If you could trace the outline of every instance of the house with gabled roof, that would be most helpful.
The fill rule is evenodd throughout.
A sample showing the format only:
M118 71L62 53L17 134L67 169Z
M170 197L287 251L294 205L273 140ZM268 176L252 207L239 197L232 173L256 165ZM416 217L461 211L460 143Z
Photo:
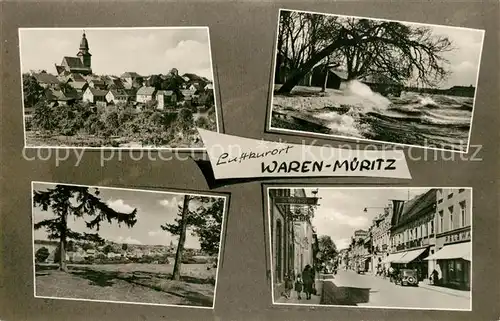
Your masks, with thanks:
M176 105L178 100L177 95L174 91L170 90L159 90L156 94L156 101L158 102L157 109L163 110L166 106L174 106Z
M144 78L140 75L135 72L124 72L120 77L125 88L125 89L138 88L142 86Z
M106 101L109 103L117 104L118 103L127 103L131 98L130 94L125 90L121 89L112 89L108 91L106 95Z
M88 87L83 94L82 99L84 101L86 101L92 103L102 102L106 102L106 94L109 93L105 90L97 89L89 87Z
M136 94L136 101L139 103L145 103L149 101L152 101L155 97L156 92L156 88L154 87L147 86L143 86L138 89L138 90Z
M55 87L60 84L60 83L59 79L55 76L51 74L44 72L40 73L33 73L33 76L37 81L41 87L46 88L50 88Z

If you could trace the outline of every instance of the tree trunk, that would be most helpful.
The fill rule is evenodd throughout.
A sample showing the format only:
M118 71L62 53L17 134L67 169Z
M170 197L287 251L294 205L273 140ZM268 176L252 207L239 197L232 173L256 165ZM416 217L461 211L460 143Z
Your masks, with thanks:
M66 272L68 271L67 266L65 254L66 254L66 241L67 221L67 212L65 212L62 217L62 227L60 241L60 251L59 266L59 270L62 271Z
M182 214L181 223L180 221L181 227L175 260L174 267L172 275L172 280L180 280L180 271L185 242L187 230L187 214L188 216L190 197L187 195L185 195L184 198Z
M291 92L291 91L317 63L334 52L336 50L341 47L355 44L354 40L348 39L341 39L334 42L321 51L314 55L306 62L300 67L292 73L288 80L284 83L278 91L278 93L282 94L286 94Z

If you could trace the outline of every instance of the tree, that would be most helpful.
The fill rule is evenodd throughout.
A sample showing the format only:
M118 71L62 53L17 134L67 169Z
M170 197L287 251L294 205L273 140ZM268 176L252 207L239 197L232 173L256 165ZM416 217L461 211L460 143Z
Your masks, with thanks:
M41 99L35 104L33 115L32 122L35 127L42 130L49 131L56 129L58 125L57 120L57 114L53 107L49 105L45 99Z
M48 249L45 247L40 247L42 248L38 249L35 255L36 259L36 261L42 263L46 261L50 254Z
M124 243L122 245L122 249L123 251L127 251L128 247L128 244Z
M337 251L335 243L332 241L331 237L326 235L322 235L319 239L319 245L318 243L320 256L319 263L324 263L332 259L337 255Z
M426 27L406 25L398 22L371 20L354 18L325 17L323 21L314 28L304 28L303 35L298 35L294 38L294 42L300 42L303 48L312 48L305 58L301 56L293 68L289 77L278 91L280 93L288 93L314 68L330 57L333 62L338 62L347 68L348 80L375 75L383 75L396 82L403 82L412 79L420 83L431 86L436 84L448 75L446 67L450 63L441 55L453 49L450 40L446 37L434 35L431 28ZM302 20L311 20L315 14L295 13L287 19L292 19L291 25L295 26L300 25ZM281 52L296 51L291 43L283 42ZM288 26L280 26L280 32L285 32ZM312 37L313 31L318 33L316 38Z
M23 98L25 107L30 107L35 106L38 101L43 98L44 94L44 90L42 86L41 86L33 75L23 74L22 79L23 77Z
M85 219L87 229L99 231L100 226L103 221L110 223L116 221L119 225L124 223L129 227L135 226L136 221L137 208L129 213L118 212L111 208L99 198L100 191L96 188L92 193L88 187L73 186L67 185L56 185L56 188L50 188L44 191L34 191L33 196L33 205L40 208L44 211L51 211L55 218L43 220L34 224L36 230L43 228L47 231L49 239L59 239L59 270L67 271L65 256L67 244L68 240L73 240L97 242L101 242L102 238L97 233L93 234L76 232L68 227L68 220L71 216L75 219Z
M174 278L175 272L180 273L175 267L182 258L186 233L188 228L192 228L192 234L198 237L202 251L211 256L218 255L220 243L220 238L222 227L222 222L224 210L224 198L209 197L191 196L186 195L184 199L184 204L179 209L178 217L174 223L166 224L161 226L162 229L169 232L174 235L179 235L179 244L177 248L176 261L174 265ZM193 204L193 208L189 208L189 204ZM186 206L186 197L188 198Z
M172 276L172 280L180 280L180 270L184 247L187 229L187 222L189 213L189 208L190 196L185 194L184 198L180 221L179 220L178 231L179 239L177 248L175 261ZM162 226L162 229L167 230L174 227L167 225L166 227Z
M113 249L111 245L110 244L106 245L103 249L103 253L107 255L108 253L112 252Z
M182 108L179 112L178 116L179 124L182 130L185 130L193 128L194 124L193 114L192 111L187 108Z

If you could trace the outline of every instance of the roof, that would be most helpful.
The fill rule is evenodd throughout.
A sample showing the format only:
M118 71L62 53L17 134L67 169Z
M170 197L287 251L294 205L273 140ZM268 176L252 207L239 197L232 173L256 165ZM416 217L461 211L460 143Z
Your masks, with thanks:
M142 78L142 76L141 76L135 72L126 72L121 75L121 78Z
M103 85L105 84L104 80L98 79L91 79L90 81L94 83L95 84Z
M153 95L156 90L154 87L142 86L144 87L139 88L137 92L137 95Z
M63 59L63 63L65 61L68 66L72 69L89 69L82 64L81 60L77 57L64 57Z
M73 81L69 83L69 85L76 89L83 89L87 83L86 81Z
M124 90L116 89L112 89L114 90L110 90L108 91L112 93L114 97L130 97L130 95Z
M403 207L402 213L395 225L392 227L394 228L402 225L417 217L425 215L429 212L429 210L433 211L435 207L437 190L435 189L430 189L428 192L421 194L406 202Z
M96 96L101 97L99 96L104 96L106 95L108 91L104 90L97 89L89 87L89 88L86 89L88 90L94 95L92 96Z
M71 79L73 79L73 81L85 81L86 83L86 79L81 75L77 73L71 73L70 76Z
M66 101L69 100L76 99L77 97L77 95L71 94L65 94L63 91L59 90L48 90L46 93L46 97L50 100Z
M56 76L48 73L40 73L36 74L32 74L39 83L48 84L59 84L60 82Z

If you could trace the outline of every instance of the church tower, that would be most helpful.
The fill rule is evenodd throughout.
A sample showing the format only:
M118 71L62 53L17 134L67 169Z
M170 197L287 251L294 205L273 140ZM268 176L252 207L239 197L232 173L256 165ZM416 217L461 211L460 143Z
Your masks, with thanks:
M83 35L80 44L79 51L76 57L80 58L81 63L82 61L83 66L89 69L91 69L91 56L92 56L89 51L89 47L85 32L83 32Z

